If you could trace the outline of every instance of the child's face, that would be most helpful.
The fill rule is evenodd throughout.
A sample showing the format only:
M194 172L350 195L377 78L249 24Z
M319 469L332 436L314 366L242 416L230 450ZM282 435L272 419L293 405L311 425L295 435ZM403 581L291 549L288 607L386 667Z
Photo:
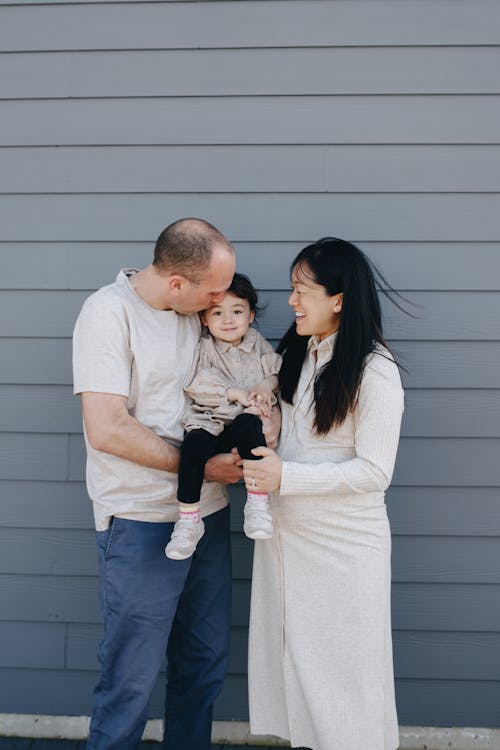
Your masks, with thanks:
M240 298L230 293L226 293L222 301L212 306L203 312L201 317L203 324L207 326L210 332L214 338L230 343L234 346L239 345L255 316L249 305L248 300Z

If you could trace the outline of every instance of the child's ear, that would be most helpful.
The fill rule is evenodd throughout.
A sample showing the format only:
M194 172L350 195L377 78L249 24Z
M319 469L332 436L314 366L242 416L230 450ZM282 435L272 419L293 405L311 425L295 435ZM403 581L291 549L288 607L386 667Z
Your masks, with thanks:
M250 324L254 322L255 316L255 311L251 310L250 313Z
M199 313L199 314L202 325L207 326L206 314L205 311L203 311Z

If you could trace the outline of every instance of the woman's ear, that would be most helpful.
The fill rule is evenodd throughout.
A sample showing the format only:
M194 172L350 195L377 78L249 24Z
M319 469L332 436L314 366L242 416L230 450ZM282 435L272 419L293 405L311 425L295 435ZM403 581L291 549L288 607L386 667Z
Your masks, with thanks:
M334 312L338 314L339 313L341 312L343 303L343 293L340 293L335 296L334 303Z

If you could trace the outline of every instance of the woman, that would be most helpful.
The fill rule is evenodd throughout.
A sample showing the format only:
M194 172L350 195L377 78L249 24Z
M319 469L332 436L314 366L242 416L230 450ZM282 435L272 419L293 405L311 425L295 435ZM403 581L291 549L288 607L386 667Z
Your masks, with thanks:
M292 747L305 746L314 750L394 750L399 745L394 695L390 611L390 534L383 494L390 483L396 457L403 406L403 394L398 369L383 339L380 308L373 273L365 256L353 244L334 238L324 238L302 250L292 264L292 291L289 301L296 318L277 349L284 355L280 378L282 406L282 430L277 453L263 446L252 451L263 460L243 462L246 486L259 491L274 491L272 506L275 532L273 539L255 542L249 649L250 711L252 733L277 735L291 740Z

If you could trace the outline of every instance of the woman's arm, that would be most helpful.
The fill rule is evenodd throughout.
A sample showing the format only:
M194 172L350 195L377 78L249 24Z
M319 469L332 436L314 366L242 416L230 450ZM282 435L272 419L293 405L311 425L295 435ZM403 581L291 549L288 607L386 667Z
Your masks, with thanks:
M391 482L399 440L401 421L404 405L404 396L396 364L380 355L374 355L366 365L354 414L355 430L355 457L346 461L317 463L283 462L280 490L281 494L322 494L330 492L341 493L360 493L385 491Z
M279 489L281 495L300 494L347 494L383 491L390 485L396 457L403 406L403 393L395 364L389 361L372 366L368 363L363 379L355 412L355 457L346 461L314 463L281 461L275 452L265 448L254 449L254 453L263 457L259 462L247 461L243 463L245 480L255 479L260 491L270 491Z

